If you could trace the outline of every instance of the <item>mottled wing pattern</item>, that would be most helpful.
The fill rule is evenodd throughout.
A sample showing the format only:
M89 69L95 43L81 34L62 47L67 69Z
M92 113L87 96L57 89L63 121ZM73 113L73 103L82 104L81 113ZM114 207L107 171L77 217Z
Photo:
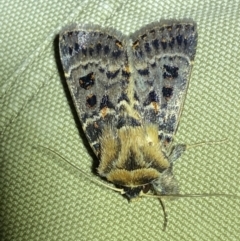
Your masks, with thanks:
M178 21L154 23L145 27L132 35L130 38L132 39L131 51L132 51L131 61L135 70L133 73L135 81L135 96L138 101L138 105L136 106L144 119L145 123L156 123L159 127L159 137L162 143L163 151L169 153L174 134L177 128L183 104L187 90L193 61L196 52L197 38L196 25L190 20L178 22Z
M112 126L112 128L117 128L117 120L119 111L118 104L122 99L127 98L125 91L128 85L129 71L127 64L127 51L124 45L121 33L110 29L103 29L99 26L94 25L84 26L72 25L61 32L59 41L60 49L60 53L64 71L71 94L77 111L85 133L95 153L99 155L99 140L101 133L105 126Z

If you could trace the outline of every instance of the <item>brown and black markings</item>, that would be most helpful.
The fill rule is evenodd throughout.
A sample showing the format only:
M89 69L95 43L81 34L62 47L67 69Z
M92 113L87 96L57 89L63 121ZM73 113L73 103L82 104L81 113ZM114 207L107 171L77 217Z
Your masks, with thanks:
M141 192L146 192L151 186L158 194L169 194L178 192L177 184L172 172L172 165L185 149L185 145L177 145L172 147L173 136L176 132L188 86L192 65L196 50L197 40L196 24L190 20L164 21L150 24L129 36L125 36L118 31L94 25L73 25L62 31L60 38L60 50L62 63L69 88L86 135L95 153L100 159L98 170L99 175L116 185L124 189L129 199L139 196Z

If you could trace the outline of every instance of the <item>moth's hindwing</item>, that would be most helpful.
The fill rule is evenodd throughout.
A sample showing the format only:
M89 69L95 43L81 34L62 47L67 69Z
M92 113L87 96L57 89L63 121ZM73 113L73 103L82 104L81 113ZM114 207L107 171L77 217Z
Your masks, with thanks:
M180 156L186 147L180 145L172 149L171 144L178 125L179 120L189 81L191 69L196 50L197 38L196 25L191 21L157 22L146 26L130 36L125 36L113 29L104 29L99 26L93 26L75 25L68 28L60 34L60 51L63 67L69 88L81 122L86 135L93 150L100 159L98 170L100 175L116 185L121 186L125 189L127 196L131 198L138 196L140 192L146 190L146 186L152 186L158 193L177 193L177 184L172 173L172 162Z

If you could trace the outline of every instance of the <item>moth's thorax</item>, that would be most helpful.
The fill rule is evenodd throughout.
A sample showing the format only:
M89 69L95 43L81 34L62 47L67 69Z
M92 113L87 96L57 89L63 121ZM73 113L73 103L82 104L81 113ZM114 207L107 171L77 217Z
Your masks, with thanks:
M130 126L125 126L117 130L107 126L103 131L100 144L101 146L100 164L98 168L98 173L109 181L115 184L128 187L135 187L144 185L150 183L159 177L161 172L169 167L169 162L161 150L161 145L158 139L158 127L155 125L149 124L147 125L134 127Z

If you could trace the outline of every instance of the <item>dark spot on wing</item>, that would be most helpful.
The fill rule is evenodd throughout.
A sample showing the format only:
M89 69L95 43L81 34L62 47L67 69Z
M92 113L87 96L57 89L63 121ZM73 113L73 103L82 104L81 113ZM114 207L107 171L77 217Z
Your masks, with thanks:
M151 64L151 67L154 68L156 67L156 62L155 62Z
M123 116L125 117L120 117L117 124L117 128L119 129L125 126L129 126L134 127L141 126L141 123L136 119L132 117L128 116Z
M101 43L97 43L96 46L96 50L97 54L99 54L102 48L102 44Z
M160 43L159 45L159 40L158 39L154 39L152 42L152 44L155 49L159 49Z
M118 100L118 103L122 101L125 101L129 103L130 101L126 93L122 93Z
M81 88L87 89L91 88L94 84L95 77L94 76L93 72L92 72L87 75L79 78L79 83Z
M163 97L167 100L168 100L172 97L173 93L173 87L163 87L162 89Z
M86 103L88 107L92 108L96 105L97 101L96 95L90 95L86 97Z
M152 103L153 102L159 103L157 102L159 102L159 98L156 93L155 91L151 91L148 96L145 102L144 103L145 107L146 106Z
M110 108L114 109L114 105L110 102L109 97L108 95L104 95L101 101L100 106L100 110L106 107L109 108Z
M163 49L165 50L167 47L167 42L164 40L162 40L161 43Z
M105 71L105 69L101 67L100 66L99 71L102 73L106 72Z
M178 76L178 72L179 68L174 66L164 65L165 70L167 70L163 73L163 77L166 78L177 78Z
M118 50L114 50L112 53L112 57L117 58L121 56L122 52L120 49L116 49Z
M167 136L166 135L165 140L167 143L171 143L169 142L173 139L171 137Z
M139 68L138 73L143 76L149 75L149 69L147 68L145 69L140 69Z
M129 71L122 70L122 76L126 78L129 78L131 74Z
M114 72L115 71L108 71L106 74L108 79L112 79L116 77L118 74L120 70L118 68L118 70Z
M104 48L104 54L107 55L110 51L110 49L108 45L105 45Z
M78 43L75 43L74 48L75 52L78 52L79 51L79 47L80 47Z
M156 93L154 92L156 91L151 91L149 94L148 98L150 102L158 102L159 100L159 99Z
M181 45L182 44L183 36L179 34L180 35L176 36L176 38L178 45Z
M67 36L70 37L73 35L73 31L69 31L68 33L67 31Z
M73 49L70 47L69 46L68 51L70 56L72 56Z
M149 53L150 52L151 52L150 44L147 42L146 44L145 42L144 48L145 46L145 51Z

